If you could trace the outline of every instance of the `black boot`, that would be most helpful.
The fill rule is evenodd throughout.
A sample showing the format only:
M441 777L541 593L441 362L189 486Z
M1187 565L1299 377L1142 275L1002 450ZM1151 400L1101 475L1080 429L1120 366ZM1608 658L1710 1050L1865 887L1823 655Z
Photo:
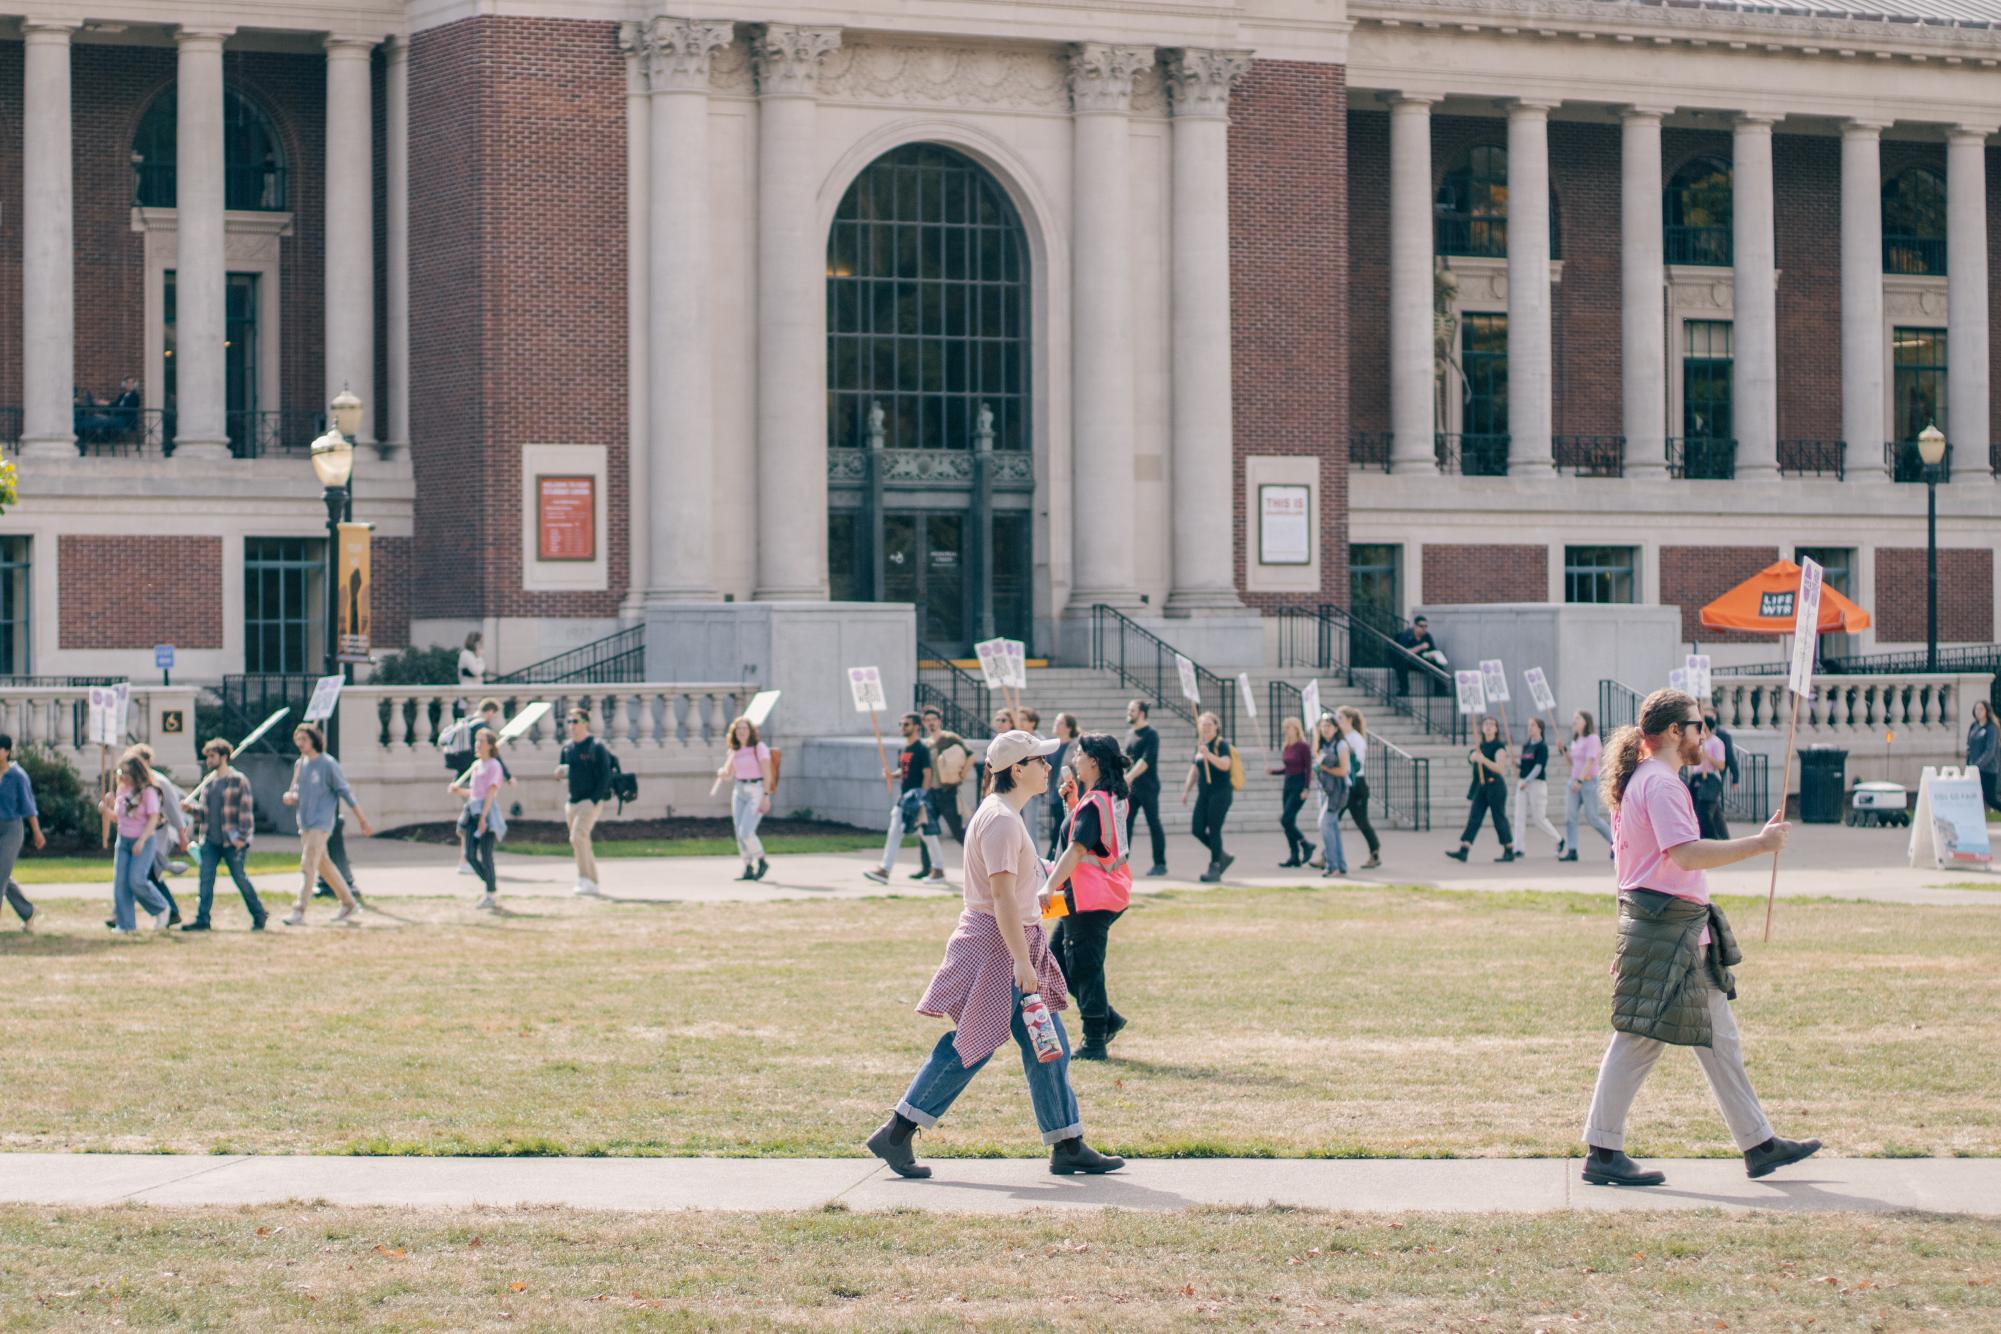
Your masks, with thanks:
M1303 866L1310 863L1316 849L1316 844L1302 840L1299 855L1299 864Z
M891 1117L867 1141L867 1148L900 1176L913 1179L928 1179L931 1175L931 1169L918 1163L910 1144L918 1129L917 1123L894 1111Z
M1080 1136L1058 1142L1051 1148L1050 1173L1057 1175L1085 1174L1098 1175L1118 1170L1126 1164L1122 1158L1100 1154L1086 1145Z
M1108 1059L1106 1032L1107 1028L1106 1020L1083 1019L1084 1039L1083 1046L1074 1053L1076 1060L1101 1061Z
M1760 1178L1779 1168L1802 1160L1814 1154L1822 1146L1819 1140L1792 1141L1781 1138L1774 1138L1744 1153L1748 1176L1752 1178Z
M1621 1151L1591 1146L1582 1174L1582 1179L1589 1184L1624 1186L1655 1186L1665 1184L1665 1174L1659 1171L1643 1169Z
M1127 1019L1114 1009L1108 1009L1108 1015L1104 1035L1104 1040L1107 1044L1118 1036L1121 1031L1127 1026Z

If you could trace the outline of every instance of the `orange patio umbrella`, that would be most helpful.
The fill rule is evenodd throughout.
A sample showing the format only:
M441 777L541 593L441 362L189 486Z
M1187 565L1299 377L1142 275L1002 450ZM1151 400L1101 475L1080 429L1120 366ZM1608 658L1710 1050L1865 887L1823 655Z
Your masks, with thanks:
M1790 634L1795 629L1796 603L1801 581L1801 567L1789 560L1779 560L1701 609L1699 622L1706 628L1736 630L1775 635ZM1817 633L1857 632L1871 627L1870 613L1825 584L1821 589Z

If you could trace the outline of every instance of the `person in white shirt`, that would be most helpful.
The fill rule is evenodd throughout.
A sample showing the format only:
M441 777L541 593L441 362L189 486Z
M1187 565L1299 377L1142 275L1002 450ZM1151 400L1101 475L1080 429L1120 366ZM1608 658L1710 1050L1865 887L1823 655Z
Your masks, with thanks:
M483 684L486 671L486 665L480 651L483 643L483 635L474 630L467 635L458 660L458 676L460 686L478 686Z

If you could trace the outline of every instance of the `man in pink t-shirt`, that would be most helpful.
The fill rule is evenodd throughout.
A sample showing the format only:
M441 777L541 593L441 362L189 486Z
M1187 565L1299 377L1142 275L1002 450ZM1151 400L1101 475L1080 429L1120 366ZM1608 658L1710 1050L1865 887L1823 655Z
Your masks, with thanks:
M1691 794L1678 777L1678 768L1702 762L1703 719L1695 700L1684 692L1662 689L1641 702L1637 726L1620 730L1603 758L1613 816L1614 850L1623 917L1668 902L1657 895L1710 904L1705 871L1780 850L1790 828L1779 811L1756 836L1727 840L1702 839ZM1704 925L1693 967L1681 979L1667 978L1661 985L1702 990L1712 1044L1694 1049L1752 1178L1805 1158L1820 1148L1819 1140L1791 1141L1777 1137L1757 1098L1744 1065L1740 1036L1726 995L1717 988L1708 963L1710 930ZM1664 1173L1643 1169L1623 1152L1627 1116L1634 1098L1667 1042L1624 1029L1615 1032L1601 1064L1583 1137L1589 1149L1582 1179L1593 1184L1646 1186L1664 1184ZM1636 973L1637 986L1653 981ZM1622 935L1632 923L1622 920Z

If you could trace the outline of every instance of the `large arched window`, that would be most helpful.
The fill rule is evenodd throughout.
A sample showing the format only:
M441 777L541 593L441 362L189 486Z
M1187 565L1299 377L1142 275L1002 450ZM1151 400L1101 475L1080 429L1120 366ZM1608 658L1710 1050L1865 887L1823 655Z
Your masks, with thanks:
M1885 182L1882 188L1882 218L1883 266L1887 273L1918 275L1944 275L1947 271L1946 240L1946 182L1940 174L1926 167L1910 167Z
M1506 148L1493 145L1476 145L1465 151L1455 165L1446 172L1435 199L1435 247L1439 255L1504 258L1507 250L1508 173ZM1553 191L1549 201L1551 259L1560 258L1558 211Z
M286 169L281 143L270 119L253 101L227 87L223 94L225 208L242 211L283 211L286 207ZM170 86L156 97L142 119L132 147L136 203L142 207L175 208L176 202L177 89Z
M1720 266L1727 267L1733 263L1732 222L1733 181L1731 164L1715 157L1698 157L1682 165L1670 180L1664 196L1665 257L1668 264Z

